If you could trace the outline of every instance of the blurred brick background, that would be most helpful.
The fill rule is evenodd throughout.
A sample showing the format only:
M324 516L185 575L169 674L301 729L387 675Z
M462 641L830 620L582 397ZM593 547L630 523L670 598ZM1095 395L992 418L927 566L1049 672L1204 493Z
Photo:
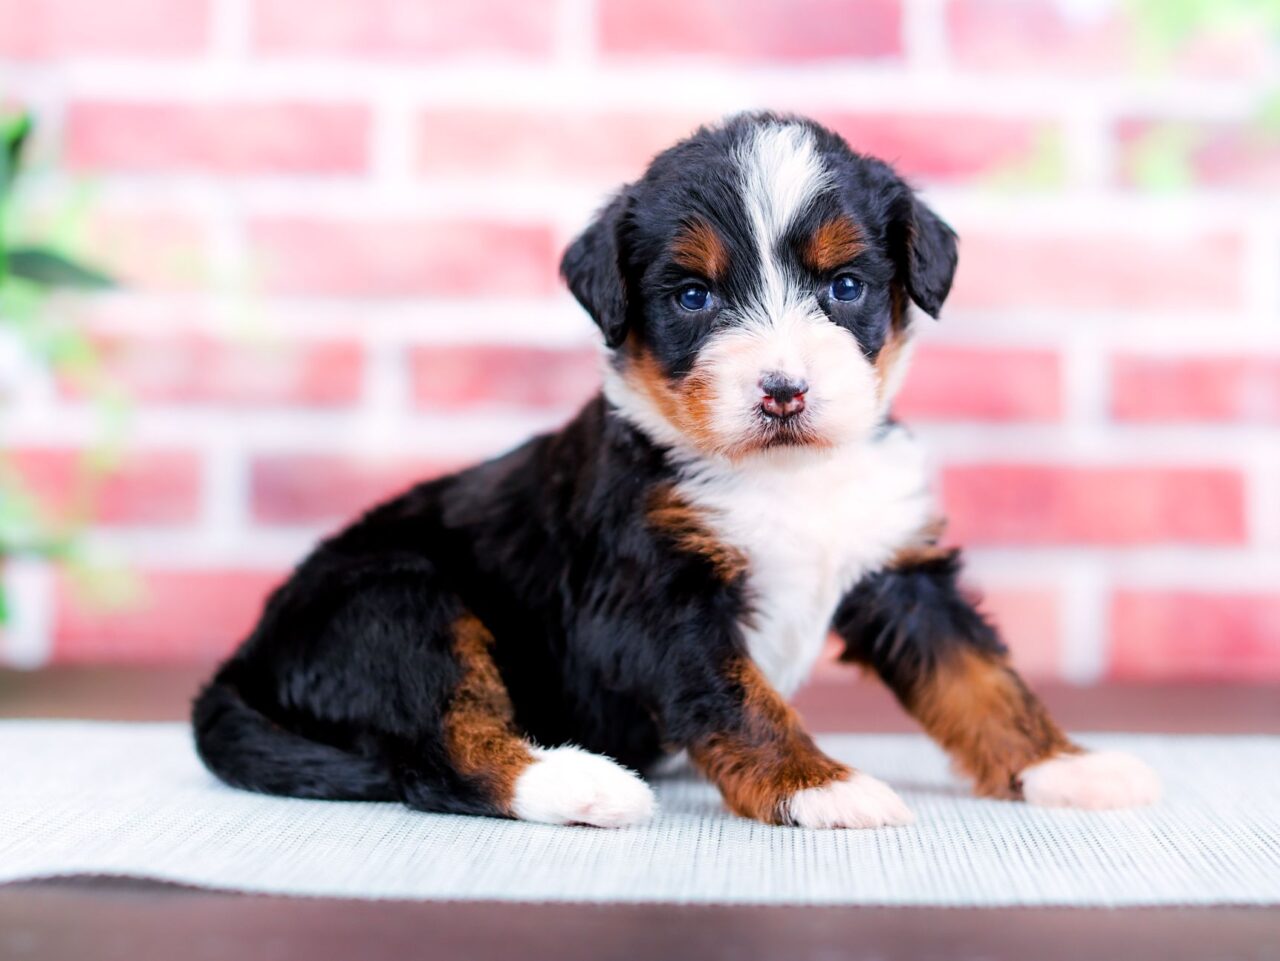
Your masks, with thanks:
M38 113L42 172L30 184L37 205L90 184L87 254L113 267L128 289L64 308L91 332L106 369L131 395L122 462L102 488L89 553L131 586L104 601L42 561L7 566L13 617L0 652L10 663L206 659L225 653L247 629L266 589L327 529L411 480L499 450L563 419L596 388L592 327L556 282L557 253L613 186L638 172L650 154L699 123L750 106L807 112L838 127L856 147L894 161L962 235L960 275L941 323L929 326L899 409L932 447L954 537L971 546L971 571L1029 674L1068 677L1280 679L1280 139L1253 120L1279 78L1275 37L1247 28L1194 34L1153 55L1132 2L1098 0L247 0L0 0L0 97ZM3 438L19 471L54 503L70 494L78 449L94 435L94 415L73 386L2 350Z

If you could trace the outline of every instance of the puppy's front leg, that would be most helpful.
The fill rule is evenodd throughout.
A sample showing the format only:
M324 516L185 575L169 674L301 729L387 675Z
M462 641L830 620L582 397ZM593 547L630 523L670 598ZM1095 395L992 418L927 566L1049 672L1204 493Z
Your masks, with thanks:
M1021 798L1039 805L1108 808L1147 804L1159 798L1159 778L1137 758L1116 752L1087 753L1068 739L1010 665L1007 651L993 629L958 588L959 552L929 548L900 558L893 566L862 581L842 603L833 625L847 644L843 659L864 663L875 670L909 712L973 780L978 794L1002 798Z
M680 721L695 726L696 732L685 741L692 760L720 790L728 806L739 815L774 824L786 824L812 828L867 828L910 823L914 816L888 785L828 757L819 750L795 714L747 656L733 656L721 673L718 697L701 699Z

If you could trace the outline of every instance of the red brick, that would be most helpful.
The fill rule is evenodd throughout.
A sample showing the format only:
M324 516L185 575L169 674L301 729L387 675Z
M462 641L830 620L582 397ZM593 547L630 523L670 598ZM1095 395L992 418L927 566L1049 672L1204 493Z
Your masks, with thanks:
M54 660L61 663L144 662L154 663L196 661L211 662L228 654L253 628L267 594L282 580L283 572L245 570L137 571L141 589L137 595L109 601L88 599L63 578L57 583L54 646Z
M1111 413L1117 420L1146 422L1163 421L1249 422L1280 425L1280 356L1177 357L1124 355L1114 359L1112 370Z
M1243 477L1229 469L1166 467L1084 467L1033 465L969 465L948 467L943 474L944 499L951 522L948 534L962 544L1069 544L1126 546L1161 543L1239 544L1246 538Z
M254 45L264 52L307 55L338 54L374 57L434 57L473 54L501 54L505 56L540 57L549 55L554 43L555 0L471 0L465 3L426 2L415 0L256 0L253 11Z
M41 506L54 519L76 521L87 510L87 520L108 524L140 524L157 525L189 523L197 517L200 498L200 465L197 455L186 451L125 451L119 464L102 473L89 469L88 454L76 450L40 448L11 451L7 457L29 491L37 497Z
M413 222L405 221L353 222L299 218L260 219L250 224L252 255L261 266L267 287L275 293L351 296L472 295L500 298L550 294L556 287L558 254L550 226L475 222Z
M356 104L256 103L124 103L91 101L70 104L66 122L66 150L68 162L81 169L150 173L209 172L232 174L309 173L318 174L358 173L367 167L370 109Z
M1273 126L1259 122L1254 124L1193 122L1130 119L1119 123L1117 130L1119 145L1121 178L1126 184L1143 186L1141 165L1144 153L1154 141L1162 156L1171 156L1185 163L1186 172L1195 183L1219 188L1274 191L1280 189L1280 135Z
M1131 26L1113 9L1099 8L1096 16L1084 11L1072 14L1062 0L951 0L946 15L952 56L957 63L971 69L1019 71L1038 73L1051 70L1085 74L1127 66L1132 60L1134 47Z
M546 408L576 407L591 397L600 387L600 356L593 350L561 350L520 347L435 345L415 348L411 355L414 404L425 410L455 410L487 405Z
M787 61L898 57L902 49L902 17L899 0L645 0L601 0L598 12L600 45L607 55L693 55L743 61Z
M302 406L333 406L350 404L359 399L363 377L363 354L359 345L350 340L310 342L232 342L199 333L147 337L101 336L93 339L103 371L111 378L124 386L134 402L180 404L206 403L241 406L297 405ZM69 382L63 388L74 397L80 392Z
M1108 234L1093 236L1048 236L970 232L961 228L960 261L950 306L980 309L1024 307L1093 310L1230 310L1241 305L1242 243L1237 235L1213 235L1189 238L1178 234L1131 236Z
M1130 589L1116 592L1111 605L1111 676L1127 680L1166 680L1175 679L1280 682L1280 594L1225 593L1221 594Z
M121 55L155 57L170 57L197 54L206 46L211 18L210 0L114 0L100 3L83 0L0 0L0 56L30 59L88 55L97 56Z
M1038 159L1046 142L1053 142L1059 130L1054 124L1035 120L999 118L950 114L833 114L820 112L814 117L843 135L855 150L890 161L901 174L911 179L943 182L968 180L998 173Z
M695 130L703 119L694 115L632 111L579 113L523 109L458 109L432 108L419 116L419 169L428 174L491 176L498 174L553 176L593 176L618 180L637 176L656 153Z
M1061 374L1059 356L1052 350L928 346L917 350L904 386L894 405L895 414L909 420L962 421L1055 421L1061 418Z
M319 455L272 455L255 458L251 468L251 510L255 522L263 524L311 524L344 522L352 519L367 509L423 480L445 473L460 465L437 461L376 459L358 460L320 454Z
M1004 588L981 590L982 608L1001 632L1001 636L1010 649L1014 666L1023 676L1039 678L1056 678L1061 676L1061 643L1059 595L1053 588Z

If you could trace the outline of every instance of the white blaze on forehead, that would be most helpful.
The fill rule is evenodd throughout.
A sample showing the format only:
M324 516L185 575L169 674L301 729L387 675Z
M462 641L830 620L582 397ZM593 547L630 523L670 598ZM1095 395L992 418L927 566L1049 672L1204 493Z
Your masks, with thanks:
M803 125L792 123L770 123L756 127L739 150L737 159L741 170L744 202L759 256L761 274L759 300L748 309L746 319L765 324L776 324L789 309L802 306L804 299L778 257L779 242L795 220L822 190L832 185L832 177L818 155L812 132Z

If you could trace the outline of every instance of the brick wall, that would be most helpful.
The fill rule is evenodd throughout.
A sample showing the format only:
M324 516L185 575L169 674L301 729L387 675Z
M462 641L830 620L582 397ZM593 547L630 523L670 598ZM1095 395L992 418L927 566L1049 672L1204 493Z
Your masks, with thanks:
M37 207L84 180L92 186L86 249L129 281L128 289L71 308L133 400L123 461L100 492L90 556L127 590L84 590L84 577L27 560L6 569L16 614L0 649L9 662L205 659L224 653L249 624L265 590L321 533L375 498L558 423L595 388L591 326L554 280L557 252L612 186L639 171L647 156L699 122L750 106L805 111L836 126L858 147L895 161L963 235L960 275L942 321L929 327L900 407L931 446L955 534L972 547L972 572L1029 673L1073 678L1280 677L1280 143L1249 121L1279 76L1275 44L1248 30L1191 36L1153 62L1128 3L1099 0L518 0L0 0L0 95L38 111L45 172L31 184ZM96 434L94 415L76 388L21 362L1 340L5 439L18 469L57 503L74 498L77 451ZM1151 174L1153 144L1179 144L1177 190Z

